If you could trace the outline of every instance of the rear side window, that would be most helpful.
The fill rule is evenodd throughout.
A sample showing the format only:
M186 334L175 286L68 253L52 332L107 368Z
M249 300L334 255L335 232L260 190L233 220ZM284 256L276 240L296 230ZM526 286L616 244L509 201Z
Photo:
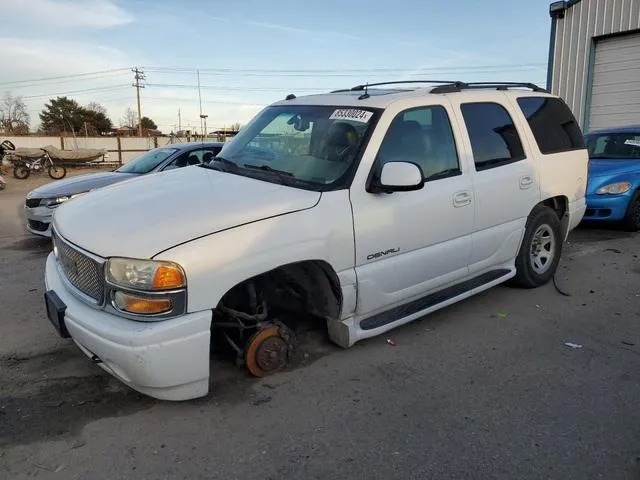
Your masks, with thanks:
M561 99L545 97L519 97L517 101L528 122L540 150L542 154L549 154L585 148L584 138L577 122L567 105Z
M461 106L463 116L470 139L473 153L476 170L481 171L523 160L525 156L521 141L512 119L506 109L497 103L485 102L481 103L468 103Z

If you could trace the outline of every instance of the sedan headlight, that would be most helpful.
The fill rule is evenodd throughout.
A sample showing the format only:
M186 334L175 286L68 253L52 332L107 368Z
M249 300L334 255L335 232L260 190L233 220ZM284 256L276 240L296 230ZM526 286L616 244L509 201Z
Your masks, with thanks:
M50 208L54 208L64 202L68 200L76 197L87 192L84 192L71 195L64 195L53 198L48 198L42 200L41 204Z
M632 188L632 184L628 182L618 182L616 183L609 184L599 188L596 192L596 194L601 195L608 195L606 194L613 195L624 194Z
M183 288L186 286L186 278L183 270L178 264L171 262L133 259L127 258L112 258L108 260L106 271L107 280L112 284L136 290L148 291L171 290Z

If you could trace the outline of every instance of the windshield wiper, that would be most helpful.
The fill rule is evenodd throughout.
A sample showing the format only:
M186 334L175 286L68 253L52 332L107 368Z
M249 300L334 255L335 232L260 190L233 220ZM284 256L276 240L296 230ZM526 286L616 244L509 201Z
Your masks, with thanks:
M275 169L265 164L261 165L245 164L244 167L246 168L260 170L276 174L280 177L293 178L295 179L295 175L292 173L287 171Z
M228 170L225 167L229 166L237 170L240 167L236 163L221 156L217 156L207 163L202 163L201 165L202 167L225 172ZM218 165L214 165L214 163L218 163Z

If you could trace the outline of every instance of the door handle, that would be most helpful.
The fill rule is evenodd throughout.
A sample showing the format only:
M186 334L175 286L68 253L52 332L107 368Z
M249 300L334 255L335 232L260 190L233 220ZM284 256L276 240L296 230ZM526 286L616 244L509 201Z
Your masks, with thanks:
M530 176L524 176L520 178L519 184L521 189L527 189L533 185L533 178Z
M467 191L462 191L454 194L453 201L454 208L455 207L462 207L471 204L471 192Z

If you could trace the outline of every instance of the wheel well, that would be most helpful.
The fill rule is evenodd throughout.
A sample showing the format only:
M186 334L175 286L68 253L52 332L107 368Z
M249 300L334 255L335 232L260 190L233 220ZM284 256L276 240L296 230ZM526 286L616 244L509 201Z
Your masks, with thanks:
M287 264L250 278L231 288L221 299L216 309L220 310L221 306L239 311L250 313L252 304L256 303L256 296L265 302L269 311L278 310L293 311L328 319L337 319L340 315L342 304L342 295L339 280L333 268L326 262L319 260L311 260Z
M568 205L568 201L567 197L561 196L552 197L547 199L540 203L540 204L548 207L554 210L561 221L565 215L567 211Z

